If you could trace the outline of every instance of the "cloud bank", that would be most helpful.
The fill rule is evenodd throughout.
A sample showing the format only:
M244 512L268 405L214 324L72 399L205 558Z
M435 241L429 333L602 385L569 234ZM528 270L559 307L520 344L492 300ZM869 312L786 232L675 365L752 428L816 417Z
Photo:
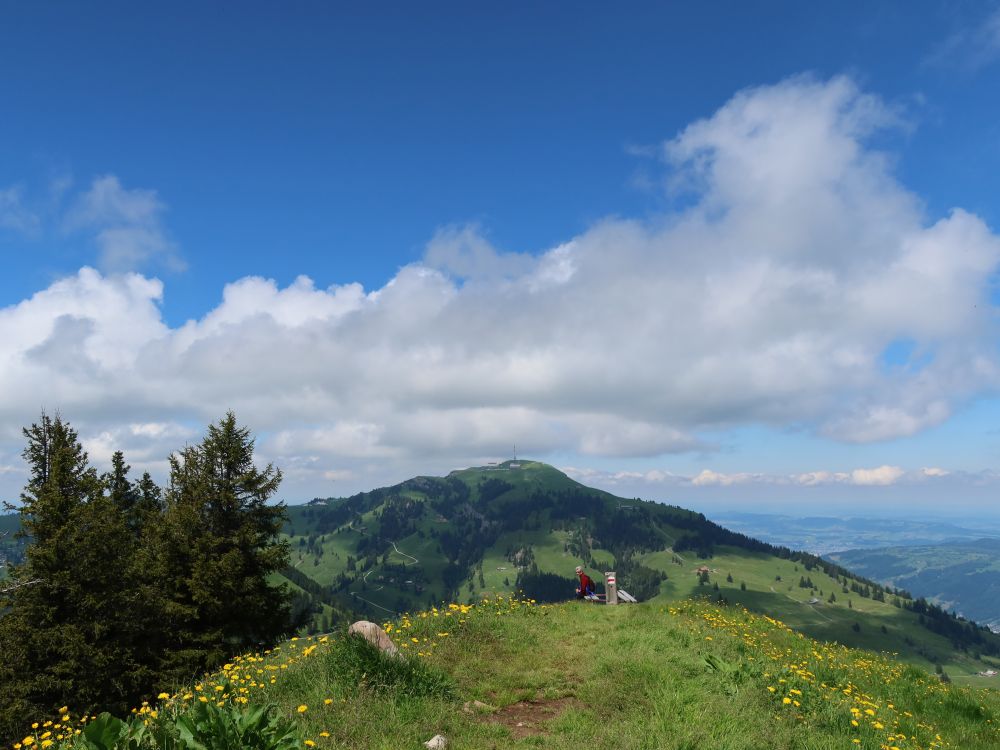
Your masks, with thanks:
M217 306L202 317L171 329L159 312L165 285L144 275L83 270L0 312L0 425L0 464L10 465L19 449L18 427L35 417L39 408L59 409L91 435L96 453L117 439L160 461L198 423L217 418L227 407L262 434L260 449L302 483L336 480L390 465L400 471L508 453L514 441L523 453L636 458L713 448L703 435L746 424L798 429L853 443L906 437L947 419L957 405L997 388L997 311L990 303L990 280L1000 262L1000 239L976 216L957 208L942 218L925 215L920 199L895 179L887 156L868 145L873 133L900 125L896 112L843 77L824 82L798 78L739 93L713 115L686 128L659 150L671 188L686 207L645 221L610 217L557 247L533 254L501 252L474 226L447 227L431 240L423 261L403 268L379 290L350 283L320 287L304 275L284 289L267 279L248 277L227 285ZM111 176L95 183L70 214L72 227L102 227L99 239L105 269L132 265L140 255L172 253L161 223L163 206L152 193L126 192ZM901 469L885 466L851 473L843 482L875 485L898 480ZM908 341L907 357L889 361L885 353L899 341Z

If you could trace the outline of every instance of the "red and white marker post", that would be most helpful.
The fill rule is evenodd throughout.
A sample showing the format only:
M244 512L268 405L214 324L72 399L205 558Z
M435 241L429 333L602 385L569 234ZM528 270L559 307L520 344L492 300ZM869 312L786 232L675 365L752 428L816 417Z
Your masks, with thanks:
M616 579L616 573L612 571L610 572L605 572L606 603L610 605L615 605L619 604L618 597Z

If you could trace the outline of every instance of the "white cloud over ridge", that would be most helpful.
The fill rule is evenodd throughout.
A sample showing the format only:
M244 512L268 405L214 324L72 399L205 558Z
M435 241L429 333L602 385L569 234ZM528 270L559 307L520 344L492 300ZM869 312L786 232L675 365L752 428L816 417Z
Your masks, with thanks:
M356 478L359 467L378 461L413 465L505 454L515 441L522 452L620 457L711 450L702 434L748 424L795 427L850 442L882 441L909 435L946 420L956 405L998 386L995 308L989 304L989 280L1000 262L1000 239L977 217L958 208L936 221L924 215L920 200L894 178L885 156L865 145L867 136L898 121L892 110L844 77L822 82L801 78L739 93L710 118L694 123L661 149L674 189L690 192L689 208L650 220L607 219L556 248L535 255L498 252L475 227L449 227L431 241L423 262L402 268L383 288L370 291L351 283L320 288L303 276L284 289L267 279L249 277L227 284L220 303L203 317L176 328L165 325L159 310L164 284L134 273L106 274L87 268L0 312L0 424L24 425L45 405L84 425L97 453L113 440L169 451L189 424L217 418L228 407L263 435L261 451L306 478ZM150 232L102 239L106 267L130 267L142 253L163 253L162 206L152 193L124 193L115 178L103 178L78 205L73 223ZM851 472L844 482L875 485L900 481L902 469L885 466ZM911 340L920 360L888 368L881 355L892 341ZM132 424L176 425L155 435L119 427ZM704 483L753 481L755 475L708 475ZM0 456L17 452L18 434L8 433ZM802 484L835 480L803 474Z

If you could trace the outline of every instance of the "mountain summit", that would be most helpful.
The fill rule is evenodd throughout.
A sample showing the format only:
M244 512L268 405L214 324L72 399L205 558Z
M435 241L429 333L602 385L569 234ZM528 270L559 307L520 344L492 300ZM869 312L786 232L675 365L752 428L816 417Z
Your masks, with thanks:
M641 599L668 602L699 596L743 606L782 620L813 637L874 650L897 652L928 670L943 666L975 683L988 666L979 660L1000 652L1000 640L986 629L952 616L936 606L858 576L839 565L810 554L768 544L719 526L698 513L672 505L620 497L579 483L549 464L528 460L511 460L453 471L444 477L422 476L346 498L317 499L306 505L290 507L284 535L291 546L291 567L284 573L298 593L298 612L307 629L326 629L347 610L372 618L383 619L433 606L443 601L479 601L482 597L519 592L543 602L571 599L575 589L574 567L582 565L600 582L604 571L617 571L619 585Z

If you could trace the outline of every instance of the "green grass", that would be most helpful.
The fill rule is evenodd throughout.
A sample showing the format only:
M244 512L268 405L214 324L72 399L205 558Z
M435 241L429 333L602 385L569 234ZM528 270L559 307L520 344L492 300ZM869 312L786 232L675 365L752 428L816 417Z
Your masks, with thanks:
M843 593L841 584L818 569L807 571L800 563L742 549L719 547L713 557L703 561L687 553L678 556L682 564L675 564L672 550L644 554L639 561L668 574L656 600L667 603L709 593L781 619L811 637L875 651L889 651L929 672L939 663L951 678L962 685L992 686L996 678L981 677L978 673L994 665L986 658L976 660L972 654L955 650L950 642L921 626L913 613L893 607L890 598L882 603L851 592ZM389 551L389 563L408 563L407 572L424 575L427 583L420 594L402 584L405 579L390 581L376 566L364 586L358 580L348 588L353 606L364 607L360 598L376 606L369 608L381 618L403 610L420 609L447 596L440 583L446 560L437 550L437 544L427 532L435 521L429 513L420 527L425 535L413 534L396 542L403 555ZM568 531L539 529L503 534L482 558L483 586L474 572L459 588L460 601L477 601L483 594L514 593L518 569L504 556L508 548L532 547L538 569L571 577L574 566L585 562L565 549ZM292 541L292 564L322 584L330 584L344 568L362 534L346 527L338 533L328 533L318 540L325 552L318 559L305 553ZM597 549L593 553L601 570L614 568L614 558L608 551ZM694 570L703 563L712 570L709 586L700 586ZM801 576L808 576L817 588L813 590L798 586ZM377 523L373 518L365 517L370 529ZM836 601L827 601L833 592ZM518 472L503 472L504 477ZM418 558L415 564L407 555Z
M717 546L715 556L704 561L685 551L676 565L671 549L641 555L638 561L668 574L655 600L666 603L708 593L774 616L813 637L877 651L889 651L929 672L939 663L953 680L968 685L993 685L993 680L976 674L994 665L985 658L976 659L974 650L964 652L920 624L915 614L893 606L891 595L882 603L842 589L842 584L817 568L807 571L802 564L746 549ZM389 549L387 563L406 564L403 572L384 569L380 560L362 583L360 570L348 574L354 579L342 596L345 606L381 617L428 606L449 596L442 583L447 563L431 533L443 526L430 508L417 523L417 532L394 541L403 555ZM531 520L542 528L504 533L457 587L456 599L471 602L485 595L515 592L518 568L506 558L507 550L530 546L539 570L572 578L575 565L582 564L599 580L601 571L617 568L613 555L607 550L593 549L597 569L567 550L570 533L560 529L549 530L549 517L543 512ZM292 565L322 585L331 585L346 568L348 556L357 557L357 545L364 535L358 528L344 526L317 539L323 554L315 556L297 543L303 536L291 538ZM497 478L514 486L511 497L529 491L562 491L577 484L553 467L535 462L523 462L520 470L471 468L450 474L467 484L474 505L482 479ZM315 531L315 521L305 518L306 508L295 513L294 527L301 535ZM417 485L403 483L398 494L419 502L427 501ZM377 508L364 514L361 523L370 535L378 530ZM712 569L709 586L700 586L694 570L703 563ZM801 588L798 584L801 576L808 576L817 588ZM423 581L420 593L405 580ZM608 503L626 503L608 495ZM505 494L493 501L502 506ZM671 527L662 526L669 538Z
M961 684L987 687L996 684L996 678L982 678L977 673L991 666L988 656L976 661L971 655L955 649L949 641L920 625L916 614L894 607L889 596L884 603L852 593L843 593L841 584L818 569L807 571L801 564L750 551L720 547L712 558L704 560L684 554L681 566L672 561L673 555L669 550L647 554L642 559L644 564L667 572L669 579L661 588L660 601L676 601L699 595L721 595L731 603L743 605L754 611L768 614L813 638L871 650L896 653L905 661L930 672L938 662L953 680ZM695 571L701 564L711 568L710 585L699 585ZM800 588L799 583L801 576L808 576L818 589ZM836 601L828 602L829 594L834 592ZM812 598L820 599L818 603L810 604ZM718 584L718 593L711 585Z
M247 697L251 706L271 703L319 748L416 748L435 734L444 734L453 748L601 748L687 750L825 750L829 748L951 748L973 750L1000 747L1000 693L941 684L921 670L870 653L812 641L774 620L733 608L697 602L610 607L576 603L545 607L493 602L470 609L426 612L395 622L390 633L405 653L402 658L384 657L341 635L326 641L301 638L267 654L235 661L233 667L200 683L200 690L178 690L161 713L180 710L198 695ZM462 710L471 701L481 701L485 708Z

